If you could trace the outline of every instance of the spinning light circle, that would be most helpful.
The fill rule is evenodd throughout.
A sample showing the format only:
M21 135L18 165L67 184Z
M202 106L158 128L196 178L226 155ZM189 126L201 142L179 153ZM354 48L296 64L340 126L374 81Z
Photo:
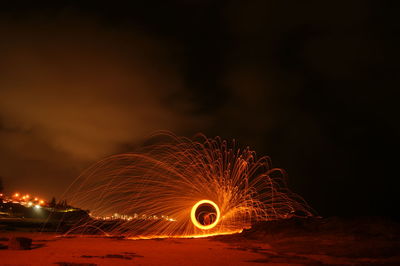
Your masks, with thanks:
M208 200L201 200L194 205L191 210L191 220L194 225L198 228L204 230L208 230L213 228L218 224L220 217L220 211L218 205L212 201ZM200 209L203 208L203 210Z

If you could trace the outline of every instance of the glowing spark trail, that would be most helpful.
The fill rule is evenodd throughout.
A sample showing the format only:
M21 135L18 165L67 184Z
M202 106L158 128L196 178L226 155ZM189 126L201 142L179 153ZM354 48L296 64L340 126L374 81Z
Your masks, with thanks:
M72 186L69 194L74 196L69 201L74 205L89 209L93 217L104 217L86 223L87 228L100 227L112 235L124 235L128 237L190 237L232 233L239 232L256 221L291 218L296 212L310 217L314 213L301 197L288 190L283 170L272 168L269 157L256 158L256 153L248 148L240 149L234 141L228 142L217 137L213 139L198 134L193 140L182 137L177 137L169 133L155 136L152 140L154 144L149 145L137 152L112 156L97 163L85 171Z

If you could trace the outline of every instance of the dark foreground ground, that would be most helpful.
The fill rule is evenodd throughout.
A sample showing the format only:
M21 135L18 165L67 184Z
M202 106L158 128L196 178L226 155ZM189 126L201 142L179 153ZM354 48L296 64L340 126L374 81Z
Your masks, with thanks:
M364 218L350 219L328 218L326 219L295 219L255 224L253 228L240 234L198 239L165 239L143 240L128 240L121 238L83 237L79 236L59 237L53 233L26 232L4 230L0 231L0 265L7 265L167 265L255 265L259 264L276 265L400 265L400 224L381 218ZM9 237L20 236L28 237L33 239L32 250L9 250L7 246Z

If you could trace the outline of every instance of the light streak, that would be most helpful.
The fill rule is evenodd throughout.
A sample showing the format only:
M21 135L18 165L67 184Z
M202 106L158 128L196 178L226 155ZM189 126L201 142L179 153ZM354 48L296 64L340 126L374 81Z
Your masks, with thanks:
M240 148L235 141L229 142L217 137L213 139L198 134L193 140L168 134L156 135L151 144L133 153L119 154L99 161L81 174L66 193L68 202L83 209L91 210L91 216L100 218L76 224L82 229L85 222L87 226L99 226L112 235L123 235L127 237L141 237L156 238L164 236L169 237L200 237L238 232L251 226L252 222L290 218L299 212L307 216L313 216L313 211L302 198L289 190L286 181L286 174L282 169L272 168L270 157L257 158L256 153L249 148ZM158 141L157 137L164 138Z
M219 221L220 217L220 211L218 205L213 202L209 200L201 200L194 205L191 210L191 220L194 225L199 228L203 230L207 230L211 229L217 225ZM216 216L215 221L209 224L204 224L200 223L198 217L196 216L196 212L200 205L204 205L203 204L211 205L215 210L216 213L215 214Z

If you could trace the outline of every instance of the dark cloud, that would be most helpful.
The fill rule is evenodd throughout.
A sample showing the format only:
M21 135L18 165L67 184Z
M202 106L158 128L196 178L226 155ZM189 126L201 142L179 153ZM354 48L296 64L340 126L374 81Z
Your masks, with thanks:
M8 41L0 43L1 70L0 79L1 154L3 174L9 189L18 189L21 183L46 181L50 178L65 180L66 175L70 181L81 167L100 158L120 151L120 147L127 143L132 145L140 143L151 132L162 129L180 132L182 128L201 126L198 118L195 125L186 114L193 108L193 102L187 101L176 59L171 57L172 44L151 38L140 32L127 32L122 29L115 30L100 27L95 21L85 20L79 17L63 17L48 21L30 20L12 24L6 21L1 22L0 31L1 38ZM41 193L49 189L43 187Z

